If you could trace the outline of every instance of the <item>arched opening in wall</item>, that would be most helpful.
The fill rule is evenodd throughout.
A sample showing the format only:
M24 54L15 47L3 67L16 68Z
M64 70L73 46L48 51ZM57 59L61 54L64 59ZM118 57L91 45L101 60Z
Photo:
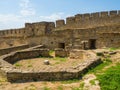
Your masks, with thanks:
M58 43L58 48L66 49L65 48L65 43Z
M90 39L89 42L89 49L96 49L96 39Z

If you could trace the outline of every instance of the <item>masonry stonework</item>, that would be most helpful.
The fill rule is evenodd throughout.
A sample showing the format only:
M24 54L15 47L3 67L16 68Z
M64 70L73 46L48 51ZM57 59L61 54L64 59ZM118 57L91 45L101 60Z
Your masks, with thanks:
M25 44L34 45L39 45L39 44L43 45L47 48L51 49L60 48L84 49L106 48L109 47L120 47L120 11L105 11L103 12L99 12L82 14L78 14L74 16L70 17L67 17L66 22L66 24L64 20L58 20L57 19L56 24L53 22L44 22L30 23L26 23L24 28L14 29L4 30L0 31L0 38L1 38L0 42L8 43L14 41L19 41L19 43L24 42Z

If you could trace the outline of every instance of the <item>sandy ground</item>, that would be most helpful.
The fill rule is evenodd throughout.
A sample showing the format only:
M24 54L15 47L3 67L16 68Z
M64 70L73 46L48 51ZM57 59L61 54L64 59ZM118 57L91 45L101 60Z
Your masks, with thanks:
M41 58L30 59L22 60L15 63L14 66L18 67L17 68L29 71L33 70L31 71L35 70L33 71L47 70L56 70L54 71L58 70L58 71L62 69L66 69L72 67L73 67L80 64L80 63L84 61L85 60L75 59L61 58L43 58L39 57ZM45 60L49 60L50 64L51 65L45 65L44 62Z

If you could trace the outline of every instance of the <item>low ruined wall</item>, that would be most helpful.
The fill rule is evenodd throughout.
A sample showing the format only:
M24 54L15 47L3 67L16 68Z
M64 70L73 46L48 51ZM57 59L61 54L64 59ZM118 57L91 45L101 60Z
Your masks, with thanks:
M72 59L83 59L84 57L84 50L74 50L70 51L70 56L68 56Z
M45 57L49 57L49 50L47 49L38 49L34 50L28 50L17 52L10 54L5 58L3 59L6 61L12 64L18 61L23 59L36 58L40 56Z
M8 53L12 52L24 49L29 48L29 45L23 45L19 46L9 48L1 49L0 50L0 57L1 55L10 54Z
M58 48L60 49L55 49L55 56L58 57L68 57L69 55L69 51L64 49L62 49Z
M33 70L33 72L21 71L16 72L16 69L15 71L11 71L7 72L7 77L8 81L12 82L19 81L47 81L60 80L64 80L75 79L79 78L84 74L91 68L96 66L97 65L101 63L101 60L99 58L95 58L97 59L87 62L83 63L83 64L73 68L70 70L60 71L54 72L56 71L51 72L47 71L34 72Z
M69 55L70 59L88 59L89 58L90 59L94 57L95 57L97 56L93 53L94 54L89 54L91 53L88 49L87 52L84 50L72 49L74 50L71 50Z
M17 69L14 67L9 65L6 61L6 63L2 60L7 60L9 62L16 62L11 60L19 60L25 58L30 58L35 57L46 51L42 51L40 54L40 50L36 51L36 50L34 51L28 51L18 52L13 55L13 54L6 56L2 57L0 61L1 66L2 66L4 67L0 68L6 75L7 80L11 82L22 81L45 81L60 80L66 80L79 78L89 70L87 69L89 69L96 66L97 65L101 63L101 59L91 54L94 54L92 53L86 53L93 56L90 56L93 58L87 58L84 62L79 64L79 65L69 68L65 70L66 69L63 69L59 71L55 71L49 70L51 71L41 70L37 72L33 71L26 71L18 69ZM46 55L45 52L44 55Z

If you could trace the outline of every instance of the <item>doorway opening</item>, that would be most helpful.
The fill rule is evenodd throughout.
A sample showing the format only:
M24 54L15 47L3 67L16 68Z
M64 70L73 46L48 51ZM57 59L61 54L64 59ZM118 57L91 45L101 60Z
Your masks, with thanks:
M96 39L90 39L89 42L89 48L92 49L96 49Z
M58 46L60 48L65 49L65 43L59 43Z

